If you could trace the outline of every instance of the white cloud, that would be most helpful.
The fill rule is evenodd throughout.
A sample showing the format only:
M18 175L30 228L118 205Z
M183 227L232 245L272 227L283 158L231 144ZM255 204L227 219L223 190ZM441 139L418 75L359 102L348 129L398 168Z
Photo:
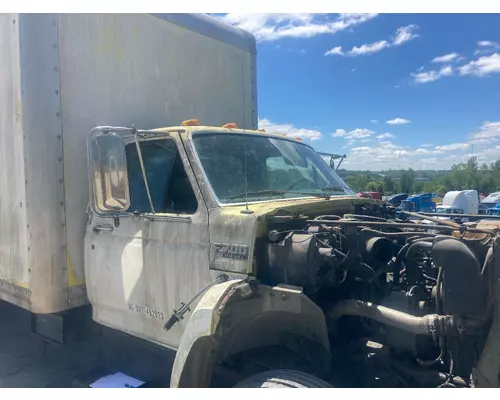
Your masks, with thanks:
M396 125L407 124L411 122L411 121L408 120L403 118L396 118L386 121L386 124L392 125Z
M350 50L348 54L354 56L370 54L378 52L390 46L388 42L385 40L380 40L382 41L375 42L368 44L364 44L360 46L359 47L355 46Z
M481 139L497 143L484 146L474 146L473 153L467 138L462 142L451 143L435 146L429 143L425 143L415 148L399 145L387 140L379 140L366 145L352 147L347 153L346 168L354 170L373 170L406 168L416 165L421 169L448 169L454 164L466 161L472 155L476 156L479 163L490 163L500 159L500 121L489 121L483 123L477 132L469 135L472 144ZM352 140L351 145L356 144Z
M457 53L450 53L442 56L436 57L430 62L435 63L449 63L455 60L461 56Z
M433 70L424 72L414 73L411 74L414 83L426 83L430 82L435 81L443 77L453 75L454 71L452 67L448 65L449 66L444 66L439 70Z
M414 82L419 83L425 83L434 81L440 78L440 77L437 71L430 71L428 72L424 72L412 74L412 75Z
M325 52L325 56L331 55L350 56L368 55L371 54L376 53L384 49L394 46L399 46L419 36L419 35L413 32L419 27L415 25L409 25L404 27L400 27L396 32L396 35L392 41L384 40L363 44L359 46L353 46L348 52L344 52L341 46L337 46Z
M294 127L292 124L282 124L274 123L269 120L265 118L261 119L259 117L258 125L259 129L263 129L270 133L275 133L284 134L291 137L298 137L304 139L309 139L313 141L319 140L322 138L322 134L319 130L314 130Z
M343 137L351 142L362 139L367 138L373 135L375 133L374 132L368 129L364 128L356 128L356 129L349 131L347 131L343 129L338 129L331 135L334 137Z
M362 138L368 137L372 135L374 132L368 129L364 128L356 128L348 133L348 135L351 139Z
M383 133L385 134L381 134L376 136L379 140L383 139L394 138L394 135L393 135L389 133Z
M482 56L477 59L457 67L456 70L450 65L444 65L441 69L425 71L421 68L416 73L412 73L411 76L414 83L426 83L436 81L443 77L454 75L456 71L462 76L473 76L484 77L496 73L500 73L500 54L496 52L492 54ZM465 59L456 53L450 53L433 59L431 63L443 63L464 61ZM500 49L500 44L489 41L481 41L477 44L482 48L476 51L476 54L492 53L485 49Z
M444 150L429 149L425 149L421 147L415 148L411 148L398 145L390 141L379 141L378 145L353 147L347 155L346 164L347 168L364 170L369 169L374 170L407 168L410 166L418 164L420 168L448 168L454 163L467 159L469 154L458 148L457 153L448 152L449 156L437 158L433 155L442 154Z
M379 122L378 120L374 119L373 119L369 122L376 124L380 123Z
M470 146L470 144L468 143L454 143L449 145L437 146L436 145L435 150L448 151L463 150L467 150Z
M337 46L333 48L324 53L325 56L332 55L339 55L343 56L344 54L342 50L342 46Z
M477 43L478 46L483 47L492 47L500 45L498 43L486 40L482 40Z
M258 41L271 41L286 38L310 38L318 35L331 34L350 28L368 21L377 16L377 14L363 14L361 13L337 14L333 21L329 16L324 14L304 13L230 13L218 17L228 23L253 33Z
M500 54L496 53L489 56L484 56L474 61L472 61L458 68L461 75L487 76L494 73L500 73Z
M479 131L474 133L470 135L470 139L475 143L491 143L500 140L500 121L498 122L485 122L481 127Z
M453 69L452 67L448 65L449 66L445 66L439 70L440 77L441 76L449 76L453 75Z
M500 43L492 41L487 40L484 40L477 42L478 47L480 47L473 53L477 55L482 54L490 54L500 49Z
M418 37L419 35L414 32L419 27L416 25L407 25L409 26L401 27L399 28L396 33L396 37L394 39L392 44L395 46L401 45L413 39Z

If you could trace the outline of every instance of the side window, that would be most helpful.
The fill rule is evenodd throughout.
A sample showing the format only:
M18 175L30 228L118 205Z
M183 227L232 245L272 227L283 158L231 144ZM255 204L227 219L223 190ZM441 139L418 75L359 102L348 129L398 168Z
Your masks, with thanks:
M147 141L140 142L141 150L149 188L154 207L157 213L184 213L191 214L196 212L198 204L193 190L188 178L174 140L170 139ZM142 173L135 143L131 143L126 147L131 204L129 211L134 212L149 213L151 210Z

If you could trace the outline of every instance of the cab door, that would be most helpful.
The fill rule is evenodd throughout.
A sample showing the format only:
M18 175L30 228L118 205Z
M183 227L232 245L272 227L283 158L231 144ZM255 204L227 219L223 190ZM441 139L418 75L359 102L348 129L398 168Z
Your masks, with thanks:
M144 139L137 143L133 140L123 144L122 157L117 155L116 146L103 145L90 151L91 162L89 168L98 170L99 179L92 179L92 214L87 227L85 242L85 265L88 296L93 308L94 321L174 349L178 346L186 321L181 321L168 331L162 329L165 323L182 302L187 302L206 285L212 281L209 269L209 258L208 211L193 173L189 167L184 149L178 134L168 134L161 138L155 137ZM119 133L122 137L132 133L125 130ZM149 196L144 179L148 182ZM92 168L97 163L101 168ZM145 174L141 166L141 155ZM110 184L102 185L103 181Z

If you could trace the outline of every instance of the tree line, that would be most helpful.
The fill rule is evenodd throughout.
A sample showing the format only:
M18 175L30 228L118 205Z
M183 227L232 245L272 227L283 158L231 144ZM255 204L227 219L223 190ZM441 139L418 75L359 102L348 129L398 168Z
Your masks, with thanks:
M376 191L388 195L399 193L421 193L430 192L442 195L451 190L458 190L473 189L485 194L500 190L500 159L488 165L484 163L480 165L475 157L471 157L465 162L453 165L450 170L441 170L437 171L429 170L393 170L376 172L370 171L348 171L343 169L338 171L341 177L355 190L359 192L366 191Z

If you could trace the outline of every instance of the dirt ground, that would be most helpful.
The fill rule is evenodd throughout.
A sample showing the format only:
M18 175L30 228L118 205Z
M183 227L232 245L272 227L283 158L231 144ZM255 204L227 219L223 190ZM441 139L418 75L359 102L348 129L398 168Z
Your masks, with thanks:
M51 387L72 387L73 380L78 374L102 365L102 355L99 347L91 340L71 346L62 346L46 342L39 337L30 333L30 323L29 314L0 300L0 388L28 388Z

